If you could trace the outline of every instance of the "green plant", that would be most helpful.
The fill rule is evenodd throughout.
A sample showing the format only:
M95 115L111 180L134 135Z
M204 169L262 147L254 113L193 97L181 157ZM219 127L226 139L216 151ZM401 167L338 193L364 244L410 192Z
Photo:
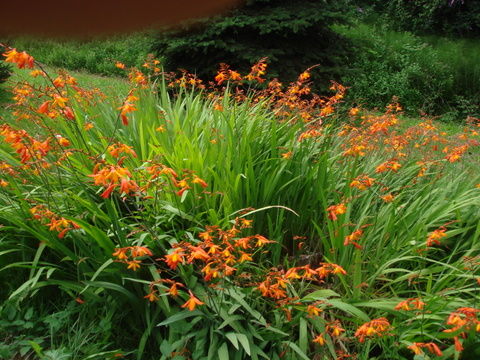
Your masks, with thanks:
M346 22L350 4L346 1L312 1L308 0L296 1L286 0L278 1L252 0L223 16L210 19L204 19L162 32L153 47L157 55L163 57L166 70L173 71L184 69L195 74L205 81L212 79L220 63L226 63L241 72L247 71L252 63L266 57L269 65L268 78L278 77L281 82L288 83L295 80L299 73L315 65L319 65L312 72L316 87L326 94L331 80L337 80L348 65L351 43L330 28L333 24Z
M381 108L385 106L395 97L399 100L408 114L417 115L418 111L432 115L441 114L445 111L444 103L452 101L450 90L454 81L450 63L447 59L440 56L436 48L419 38L409 33L401 33L393 31L381 26L375 26L364 24L359 24L351 28L342 27L338 30L354 42L359 50L353 64L356 71L342 77L343 84L352 88L348 93L348 101Z
M62 70L54 79L30 55L10 49L8 60L27 67L40 80L34 87L23 81L13 89L16 102L1 128L0 197L1 211L0 274L8 285L1 296L20 310L17 339L27 331L24 313L53 301L58 310L40 312L49 331L49 339L26 339L40 357L111 357L120 353L139 359L186 359L241 358L334 359L341 356L407 358L417 355L460 356L462 349L475 344L478 325L479 228L478 121L471 118L461 134L445 135L430 119L413 126L399 126L401 105L394 101L381 113L340 106L346 90L341 84L332 83L333 96L326 98L311 94L308 70L286 89L273 80L264 90L247 91L247 81L262 81L266 64L257 62L246 76L222 65L211 88L203 86L195 76L186 73L174 78L160 71L156 59L148 59L145 68L150 77L134 68L127 70L131 85L120 98L82 87L75 78ZM87 345L83 340L85 332L92 335ZM11 269L21 270L15 279Z
M480 3L477 1L469 1L451 0L447 1L441 0L428 1L424 0L407 1L403 0L396 0L387 2L375 0L357 0L356 3L360 6L369 6L369 10L373 10L385 18L386 21L393 24L398 29L412 31L418 34L424 34L441 33L451 37L455 37L459 36L466 37L473 37L477 36L480 29L480 22L479 11Z

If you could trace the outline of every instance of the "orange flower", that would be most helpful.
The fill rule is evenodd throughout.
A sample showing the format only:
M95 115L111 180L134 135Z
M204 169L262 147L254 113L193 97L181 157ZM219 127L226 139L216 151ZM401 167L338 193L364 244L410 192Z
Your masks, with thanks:
M319 308L312 304L311 304L307 306L307 311L310 316L318 316L323 310Z
M283 153L281 155L284 160L285 159L291 159L292 155L292 151L287 151L289 152Z
M165 255L165 261L170 268L174 270L175 270L177 266L179 263L183 263L185 260L185 254L181 248L177 248L171 254Z
M194 259L198 259L204 261L208 260L210 257L202 248L190 245L189 248L189 249L191 252L189 257L188 260L189 263L193 262Z
M168 294L172 295L173 296L178 296L179 292L178 294L178 285L183 286L182 284L178 283L175 282L170 288L168 292Z
M382 199L387 203L393 202L394 198L392 194L388 194L384 196L381 196Z
M131 261L127 261L128 265L127 269L133 269L135 271L141 267L140 265L141 261L137 260L133 260Z
M152 302L160 299L156 296L156 291L152 291L151 293L145 296L144 297L144 298L148 298L150 302Z
M121 110L120 116L121 116L123 123L126 127L128 124L128 120L126 116L127 113L130 113L137 110L134 105L128 102L124 102L124 103L121 107L117 108L117 110Z
M432 342L426 343L420 343L422 342L416 343L416 342L411 346L406 347L414 351L415 355L422 355L425 353L420 349L423 348L427 348L433 355L442 356L443 354L437 345Z
M25 51L21 53L17 52L15 48L10 50L3 54L2 55L6 57L5 62L7 62L16 63L18 68L20 69L25 68L26 65L28 68L33 70L34 66L34 58L26 53Z
M412 310L421 310L426 304L418 298L410 298L408 299L400 302L394 309L395 310L403 310L407 311Z
M346 208L345 204L342 203L338 205L333 205L326 209L327 212L329 212L328 217L328 218L333 220L336 221L337 219L337 215L343 214L346 213L347 208Z
M358 336L360 342L364 342L365 337L371 338L375 336L379 337L384 336L387 331L390 327L390 323L388 321L385 317L380 317L382 318L375 319L360 326L357 330L354 336Z
M313 341L314 342L315 342L322 346L325 345L326 341L323 337L323 334L318 335Z
M65 108L66 105L65 104L69 99L63 97L57 94L54 95L54 100L52 106L57 106L63 108Z
M345 237L344 246L346 246L350 244L354 245L357 249L361 249L361 246L356 242L355 241L360 239L363 234L363 231L360 229L358 229L351 234Z
M194 175L194 180L193 178L192 183L199 184L203 187L206 188L208 186L206 182L200 178L198 176Z
M128 246L127 248L121 248L116 250L112 255L116 257L120 260L128 259L128 255L125 253L129 250Z
M427 246L431 246L435 243L436 245L440 245L440 243L439 239L440 239L443 237L447 236L447 234L445 234L446 230L446 228L442 226L443 227L441 227L433 232L427 239L427 243L426 244Z
M186 307L191 311L193 311L197 305L204 305L204 303L197 299L189 289L189 291L190 297L188 301L180 307L184 308Z

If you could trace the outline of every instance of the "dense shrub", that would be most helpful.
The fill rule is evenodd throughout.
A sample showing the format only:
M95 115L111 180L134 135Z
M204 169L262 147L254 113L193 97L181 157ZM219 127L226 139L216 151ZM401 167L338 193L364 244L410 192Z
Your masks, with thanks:
M418 114L418 110L430 113L441 113L446 92L452 87L453 77L452 72L448 64L439 60L439 56L433 47L423 41L418 37L408 33L399 33L380 26L374 27L364 24L351 28L339 29L355 43L356 47L363 49L357 52L353 66L355 73L343 75L341 82L345 85L351 87L349 94L350 100L366 103L373 107L384 107L396 96L406 111L412 114Z
M348 5L347 1L282 0L278 1L264 0L250 0L242 7L237 8L225 16L201 20L179 29L174 29L160 34L155 46L156 54L164 57L166 69L174 71L184 68L204 79L212 79L218 68L219 63L226 63L241 71L246 71L252 63L266 57L268 58L270 77L279 77L281 82L292 82L300 72L316 64L320 65L312 71L312 77L325 88L329 86L329 81L338 78L344 70L350 55L350 43L344 38L330 29L331 24L346 22Z
M411 31L418 33L431 33L456 36L476 36L480 35L480 1L474 0L394 0L390 1L372 0L359 0L355 2L360 6L366 6L384 16L399 29Z
M12 70L11 66L4 61L4 56L0 55L0 84L6 81L10 76ZM2 54L4 50L4 47L3 47L0 42L0 54Z

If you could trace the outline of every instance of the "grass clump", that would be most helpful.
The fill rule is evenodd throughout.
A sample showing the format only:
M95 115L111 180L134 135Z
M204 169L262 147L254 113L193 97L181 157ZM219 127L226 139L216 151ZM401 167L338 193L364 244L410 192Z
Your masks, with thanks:
M32 64L37 85L25 80L13 88L14 103L2 126L0 193L2 232L0 256L8 289L0 296L20 308L62 297L57 303L73 313L91 306L101 312L108 329L127 329L119 341L114 336L94 337L99 346L88 351L64 337L60 343L52 343L53 332L38 346L28 343L37 354L58 351L67 358L75 353L106 359L121 354L139 359L206 359L210 358L333 359L344 356L408 359L417 354L445 359L476 348L478 324L479 228L478 121L472 117L460 134L447 135L428 119L412 126L400 125L401 105L394 101L381 114L344 106L345 87L333 82L330 98L310 94L308 70L287 88L272 80L264 90L255 90L255 83L264 81L265 61L257 62L245 76L223 65L210 88L187 72L176 78L162 72L156 59L149 58L143 71L125 67L131 85L118 98L86 87L65 71L49 76L32 58L10 53L11 62ZM22 276L12 277L8 269L19 269ZM87 330L90 317L79 322Z

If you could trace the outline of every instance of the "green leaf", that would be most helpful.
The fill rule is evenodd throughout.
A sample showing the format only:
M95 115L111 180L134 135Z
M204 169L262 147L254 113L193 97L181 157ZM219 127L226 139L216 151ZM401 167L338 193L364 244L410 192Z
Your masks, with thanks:
M228 347L227 343L223 343L221 347L218 350L218 359L221 360L229 360L229 356Z
M368 322L371 320L366 313L365 313L356 307L352 305L338 300L330 299L329 301L328 299L328 304L332 304L331 305L352 315L363 320L363 321Z
M310 301L323 300L330 297L340 297L340 295L332 290L328 289L321 289L323 290L318 290L311 293L302 298L302 301Z
M202 317L204 316L202 312L200 310L196 309L192 311L186 309L170 317L166 320L158 324L157 326L163 326L185 319L191 317L198 316Z
M300 358L306 360L311 360L295 343L291 342L283 342L286 344L299 355Z
M231 332L224 335L227 337L237 350L239 349L238 339L237 338L237 334Z
M245 334L241 334L237 333L236 335L239 341L247 354L248 355L250 356L251 353L249 340Z

